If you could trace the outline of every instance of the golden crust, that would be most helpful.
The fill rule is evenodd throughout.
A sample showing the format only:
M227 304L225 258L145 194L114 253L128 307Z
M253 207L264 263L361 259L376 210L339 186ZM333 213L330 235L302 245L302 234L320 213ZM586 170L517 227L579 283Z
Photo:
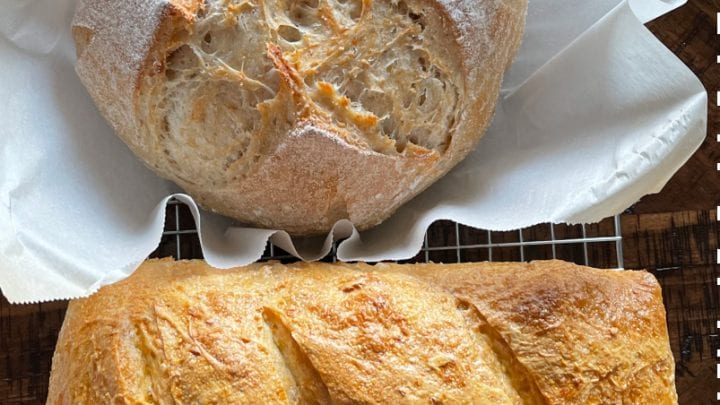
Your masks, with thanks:
M649 273L596 270L557 261L507 264L405 265L292 264L264 263L231 270L215 270L200 261L149 260L129 278L70 305L53 360L48 402L53 404L122 402L127 403L348 403L523 403L527 404L642 403L676 403L673 359L670 351L659 285Z
M523 263L497 263L481 265L465 264L454 265L452 271L442 271L436 266L419 266L413 269L383 264L395 271L409 272L427 281L441 285L457 297L472 303L511 347L514 354L533 376L543 395L554 403L645 403L668 404L677 402L674 384L674 363L670 349L660 286L650 273L635 271L609 271L586 268L559 261Z
M205 84L198 85L191 79L170 83L171 59L191 39L203 34L199 27L209 4L222 1L180 0L79 0L73 28L78 54L77 72L102 113L126 144L158 174L175 182L193 196L201 206L254 226L283 229L297 235L326 233L337 220L350 219L361 231L381 223L403 204L445 174L472 150L491 121L502 77L517 50L523 31L526 0L491 0L478 3L471 0L391 0L334 2L321 1L318 12L335 32L302 49L273 38L285 48L271 43L261 65L271 59L279 74L277 89L270 83L275 79L251 80L244 70L259 49L248 48L241 61L211 67L206 60L199 69ZM390 32L394 23L418 16L376 16L342 27L342 15L355 2L364 9L378 8L379 12L412 8L426 12L427 38L422 45L417 24L407 30L412 35L401 59L422 50L420 60L437 68L437 74L423 73L417 60L409 63L427 78L413 83L425 88L413 95L423 101L433 99L435 107L418 107L411 116L399 101L409 89L409 82L394 82L384 77L362 85L371 90L366 101L356 94L352 100L347 95L354 89L342 88L346 94L333 94L322 77L346 81L372 63L342 54L349 48L364 45L350 34L387 17L383 27L369 33ZM282 27L295 16L278 17L296 2L280 0L223 1L232 19L252 8L262 9L262 18ZM246 99L261 94L266 100L247 110ZM318 72L332 55L338 71ZM390 99L394 100L395 111L377 111ZM220 88L197 88L215 81L224 83ZM292 91L287 85L292 83L302 91ZM412 129L415 121L428 121ZM270 100L264 91L275 92Z

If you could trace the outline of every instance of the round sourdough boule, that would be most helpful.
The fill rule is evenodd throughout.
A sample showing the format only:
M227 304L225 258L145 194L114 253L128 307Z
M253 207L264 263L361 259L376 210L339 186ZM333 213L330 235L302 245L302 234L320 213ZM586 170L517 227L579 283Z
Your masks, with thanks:
M126 144L158 174L177 183L202 206L252 226L283 229L298 236L327 232L338 219L350 219L359 230L375 226L453 167L473 149L491 120L503 74L518 48L524 25L527 0L79 0L72 28L78 53L77 72L100 110Z

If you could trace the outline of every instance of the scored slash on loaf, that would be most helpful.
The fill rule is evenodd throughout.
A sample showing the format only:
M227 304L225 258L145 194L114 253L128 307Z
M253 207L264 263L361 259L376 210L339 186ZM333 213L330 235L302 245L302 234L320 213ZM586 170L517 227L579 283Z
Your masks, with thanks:
M324 403L616 404L672 404L678 402L674 385L674 370L660 288L653 276L647 272L598 270L562 262L436 264L396 265L301 263L285 266L278 263L259 263L243 268L216 271L200 261L149 260L128 279L104 288L89 298L71 301L54 356L48 398L49 404L146 403Z
M126 144L154 171L182 187L203 207L231 217L246 225L285 230L295 235L326 233L337 220L349 219L361 230L376 225L451 169L473 149L491 121L502 77L518 48L524 25L526 0L139 0L79 0L72 28L78 56L76 71L100 110Z

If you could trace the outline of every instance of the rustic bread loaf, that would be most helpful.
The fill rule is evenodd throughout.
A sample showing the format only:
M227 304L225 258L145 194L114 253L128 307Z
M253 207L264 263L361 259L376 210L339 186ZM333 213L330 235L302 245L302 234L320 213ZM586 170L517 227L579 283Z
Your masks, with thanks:
M374 226L453 167L473 148L490 122L503 74L520 44L527 0L79 0L72 27L78 54L76 70L104 116L128 146L158 174L177 183L206 208L234 218L247 225L288 230L292 234L326 233L337 220L350 219L360 230Z
M648 272L596 270L561 262L395 265L294 264L262 263L232 270L213 270L201 261L149 260L128 279L104 288L90 298L71 301L53 360L48 404L148 403L319 403L616 404L675 404L674 364L669 345L660 288Z

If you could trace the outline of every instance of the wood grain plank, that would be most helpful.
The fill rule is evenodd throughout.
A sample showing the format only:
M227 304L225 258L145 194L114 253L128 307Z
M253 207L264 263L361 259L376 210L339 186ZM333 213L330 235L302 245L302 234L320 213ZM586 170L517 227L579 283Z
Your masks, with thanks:
M658 279L662 287L671 345L676 362L676 383L681 404L698 404L711 403L720 389L719 381L716 376L717 351L720 347L716 321L720 319L720 290L716 284L720 271L715 255L718 244L720 228L718 224L715 210L645 214L628 214L622 216L623 242L626 267L651 271Z
M67 305L65 301L25 305L10 305L5 298L0 296L0 403L44 403L46 397L51 361L58 333L61 327Z
M720 178L715 169L716 163L720 161L720 145L716 140L716 135L720 133L720 111L717 107L716 93L720 88L720 66L716 59L720 52L720 37L716 33L716 14L720 9L720 0L689 0L687 4L679 9L648 24L648 28L696 74L709 93L708 130L706 138L700 148L684 166L677 172L660 193L645 197L632 208L638 213L662 212L710 209L720 204Z

